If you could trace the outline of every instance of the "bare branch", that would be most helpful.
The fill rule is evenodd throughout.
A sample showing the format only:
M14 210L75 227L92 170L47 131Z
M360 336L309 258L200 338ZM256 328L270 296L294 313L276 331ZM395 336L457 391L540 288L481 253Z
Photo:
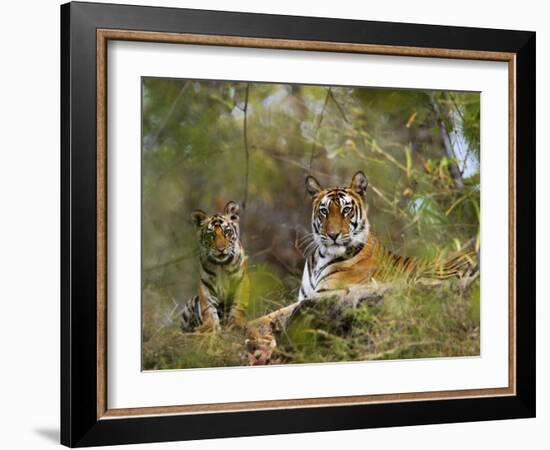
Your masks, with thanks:
M156 144L160 135L171 120L174 113L181 102L185 93L190 85L190 81L188 79L183 86L177 96L172 103L171 107L165 115L159 126L158 125L156 132L152 136L148 136L147 140L144 139L144 144L145 150L149 150L153 148Z
M455 96L451 93L448 93L448 95L452 102L455 109L460 116L462 120L463 123L465 121L464 116L458 104L457 104Z
M329 90L330 94L330 97L336 106L339 112L343 119L347 124L352 125L352 124L348 118L347 117L343 109L340 104L336 99L332 90Z
M326 96L324 102L323 107L319 116L313 138L312 148L311 151L309 165L309 170L311 170L312 165L316 150L317 136L319 130L324 116L325 110L327 106L331 93L332 88L330 86L327 90Z
M190 252L190 253L179 256L159 264L143 268L143 272L148 272L156 270L165 268L172 265L176 264L192 257L196 256L195 252Z
M248 138L247 129L248 111L249 89L249 83L246 84L243 112L244 113L243 122L243 137L244 141L245 161L245 170L244 191L242 204L243 212L243 216L246 209L248 198L249 167L249 155Z

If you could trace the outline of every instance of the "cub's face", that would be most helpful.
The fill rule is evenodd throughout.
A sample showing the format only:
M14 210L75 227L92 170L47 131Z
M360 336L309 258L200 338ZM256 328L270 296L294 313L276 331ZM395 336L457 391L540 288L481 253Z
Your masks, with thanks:
M369 227L367 216L367 209L363 200L368 184L366 176L360 171L354 175L349 187L323 189L317 180L311 176L306 177L306 187L313 199L312 218L312 230L315 241L321 249L322 253L337 257L345 254L347 250L365 243L368 237Z
M192 213L191 217L196 227L200 245L201 255L220 264L231 261L238 251L240 247L239 238L239 207L235 202L231 201L225 206L223 214L216 214L209 216L203 210L197 210Z

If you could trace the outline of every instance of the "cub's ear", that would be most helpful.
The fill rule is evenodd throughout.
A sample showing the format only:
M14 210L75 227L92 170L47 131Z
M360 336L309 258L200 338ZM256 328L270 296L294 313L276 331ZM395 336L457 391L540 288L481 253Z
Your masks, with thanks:
M239 220L239 212L240 208L238 204L237 203L233 201L229 201L226 205L224 209L224 214L229 217L230 220L234 222L238 222Z
M191 214L191 218L193 223L196 227L201 227L204 222L208 216L203 210L198 209L198 210L193 211Z
M353 177L350 186L351 190L352 189L356 192L361 196L364 196L367 190L368 184L368 180L366 176L362 171L358 171Z
M317 194L323 189L315 177L314 177L310 175L306 177L305 182L306 188L308 193L313 197Z

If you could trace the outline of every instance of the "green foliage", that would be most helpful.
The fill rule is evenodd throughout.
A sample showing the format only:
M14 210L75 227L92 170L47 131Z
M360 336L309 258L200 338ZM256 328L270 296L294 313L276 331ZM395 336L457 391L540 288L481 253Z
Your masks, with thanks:
M460 290L452 283L434 287L404 287L387 295L380 306L367 306L341 311L337 299L327 301L306 310L292 322L279 346L279 363L299 363L431 357L479 355L479 333L479 308L479 283L474 286L477 296Z
M144 348L143 363L143 370L175 369L188 368L221 367L243 365L246 361L243 335L226 331L222 334L201 335L185 334L175 327L165 327L159 333L149 340Z
M250 280L251 291L249 305L248 317L255 318L262 316L285 305L283 300L287 294L289 289L283 282L279 274L268 264L259 264L250 267L248 272Z
M313 174L326 186L348 184L354 172L362 169L370 179L367 197L371 227L390 250L403 255L434 258L466 246L479 248L480 175L479 171L480 137L480 93L368 88L307 86L260 83L250 83L247 105L245 101L246 83L146 78L143 82L142 191L142 231L144 364L151 368L189 367L242 364L241 356L206 352L198 337L181 337L177 325L177 307L197 292L198 267L195 231L189 220L189 213L198 207L209 212L220 211L228 200L242 202L247 194L248 200L241 219L242 239L249 261L251 288L249 315L255 318L296 300L304 260L297 242L310 231L310 200L304 189L305 174ZM357 310L352 328L364 333L362 337L332 333L330 320L314 328L329 334L292 331L282 360L294 362L306 361L301 345L319 345L319 359L366 359L390 350L392 326L384 334L389 347L371 344L384 331L375 324L402 320L413 324L434 308L443 319L438 333L430 334L425 326L408 330L402 337L403 345L413 345L410 335L420 336L418 342L440 339L446 344L416 345L407 350L408 357L475 353L475 323L479 324L479 290L467 294L472 298L462 298L452 290L438 297L427 292L413 290L377 310ZM435 307L454 303L471 305L465 308L473 336L458 332L451 316ZM442 132L447 133L453 147L451 156L443 147ZM244 140L245 106L247 121L247 144ZM388 357L402 357L400 351ZM215 341L223 349L223 339ZM400 308L408 309L402 318Z
M279 338L278 347L273 357L273 363L280 364L313 363L324 362L468 356L480 355L479 325L479 281L465 291L459 289L453 281L437 286L404 286L385 295L383 303L377 306L364 306L354 309L342 309L337 299L326 299L312 307L303 310L291 321L290 325ZM148 340L144 350L144 366L145 370L246 365L246 351L243 333L225 331L215 335L204 335L182 334L174 323L164 327L159 326L159 332Z

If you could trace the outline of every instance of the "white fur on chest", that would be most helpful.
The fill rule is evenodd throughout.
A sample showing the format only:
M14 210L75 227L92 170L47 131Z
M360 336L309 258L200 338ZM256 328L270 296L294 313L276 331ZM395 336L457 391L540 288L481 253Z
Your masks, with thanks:
M335 256L331 255L320 256L318 249L316 253L317 258L313 258L306 260L303 272L302 282L299 294L299 302L311 296L317 292L319 278L321 278L322 274L321 268L330 264L331 261L335 259ZM315 260L315 264L309 271L309 264L311 264L312 259Z

